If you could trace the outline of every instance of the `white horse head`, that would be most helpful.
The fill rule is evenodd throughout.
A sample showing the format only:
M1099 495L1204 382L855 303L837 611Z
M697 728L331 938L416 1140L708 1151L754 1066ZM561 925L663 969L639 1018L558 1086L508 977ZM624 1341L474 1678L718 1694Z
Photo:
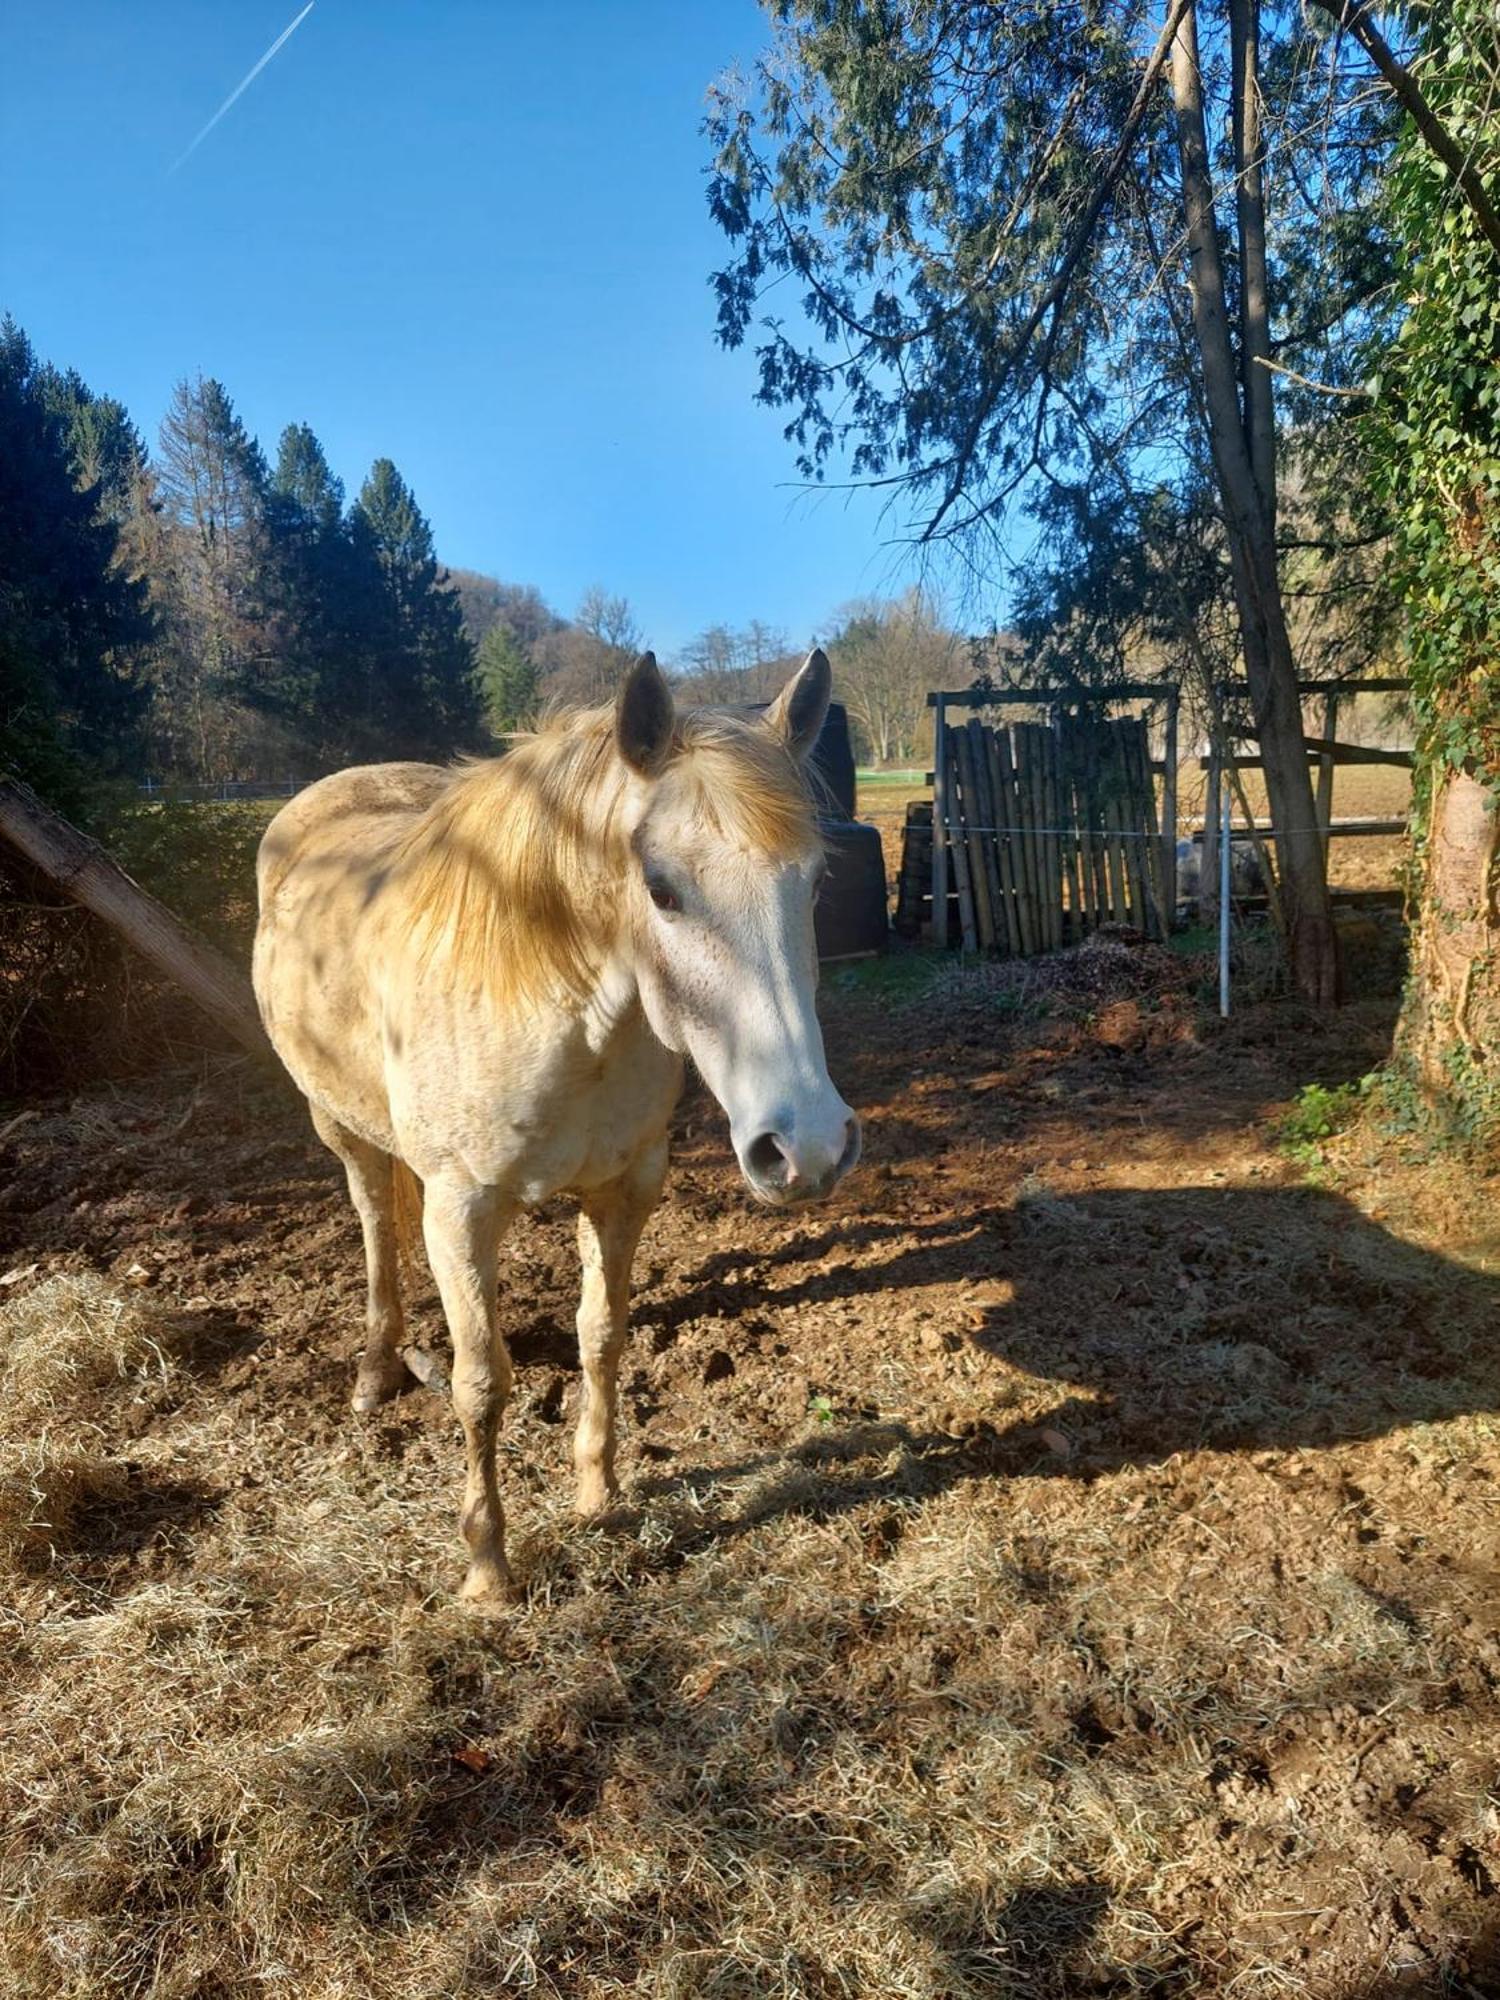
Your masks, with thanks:
M621 691L616 709L616 746L632 775L627 815L633 864L627 886L638 986L650 1027L667 1047L691 1057L726 1113L740 1167L754 1195L779 1205L824 1196L858 1160L860 1124L829 1078L815 1004L817 974L812 905L825 867L804 768L827 711L832 679L825 654L814 650L763 718L696 711L680 718L652 655L640 658Z

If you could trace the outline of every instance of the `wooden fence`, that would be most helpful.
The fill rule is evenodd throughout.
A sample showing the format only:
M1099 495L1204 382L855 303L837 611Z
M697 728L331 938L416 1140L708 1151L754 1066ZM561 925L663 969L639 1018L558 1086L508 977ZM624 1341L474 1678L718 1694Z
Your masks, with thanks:
M1020 957L1058 949L1111 922L1165 936L1175 896L1158 809L1145 719L1131 716L1110 720L1088 709L1059 713L1051 724L1024 722L988 726L976 716L938 731L935 793L956 892L959 928L964 948ZM935 936L948 928L934 920ZM934 894L938 871L934 845Z
M1409 813L1388 817L1334 817L1334 779L1337 769L1360 764L1414 768L1412 749L1365 746L1337 740L1340 705L1362 694L1396 695L1408 691L1412 683L1405 677L1379 676L1333 679L1299 678L1298 689L1303 702L1321 699L1321 733L1303 736L1309 762L1316 767L1315 817L1326 860L1332 839L1391 836L1407 832ZM1239 749L1242 742L1258 743L1259 732L1251 720L1227 721L1223 714L1235 703L1242 709L1248 705L1248 691L1240 681L1223 681L1215 689L1222 715L1207 752L1198 762L1207 780L1197 907L1199 921L1213 921L1217 911L1220 875L1219 844L1224 788L1231 774L1264 770L1264 756ZM1231 826L1232 839L1251 842L1263 864L1277 833L1272 820L1242 819ZM1333 891L1336 900L1401 902L1400 892L1394 888L1382 891Z

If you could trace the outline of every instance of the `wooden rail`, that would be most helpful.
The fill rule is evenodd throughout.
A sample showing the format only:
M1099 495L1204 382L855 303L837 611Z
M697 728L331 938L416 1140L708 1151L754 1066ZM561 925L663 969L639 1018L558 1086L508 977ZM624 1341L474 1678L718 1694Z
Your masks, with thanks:
M1341 700L1363 693L1401 693L1411 686L1408 678L1379 676L1341 680L1303 679L1298 681L1298 696L1322 698L1321 734L1303 736L1308 759L1316 765L1315 816L1326 869L1329 846L1334 838L1389 836L1407 831L1406 818L1334 819L1333 814L1334 779L1337 768L1354 765L1414 768L1414 752L1409 749L1387 749L1340 742L1336 734ZM1258 741L1260 730L1252 723L1223 725L1224 736L1199 766L1208 774L1199 903L1200 920L1211 916L1217 898L1219 821L1225 773L1265 769L1262 755L1237 755L1231 746L1241 741ZM1244 833L1259 848L1264 839L1277 837L1273 824L1253 821ZM1221 681L1216 690L1221 699L1248 699L1248 687L1242 682Z

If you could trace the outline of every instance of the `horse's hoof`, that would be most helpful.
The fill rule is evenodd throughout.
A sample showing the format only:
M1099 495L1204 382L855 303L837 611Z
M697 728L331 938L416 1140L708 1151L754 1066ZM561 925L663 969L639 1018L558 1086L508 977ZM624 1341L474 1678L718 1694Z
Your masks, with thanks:
M507 1571L499 1571L490 1565L476 1566L470 1568L458 1593L460 1601L470 1610L483 1615L498 1615L511 1609L523 1602L525 1593Z
M387 1363L363 1363L359 1369L351 1401L353 1410L359 1415L369 1414L397 1396L414 1379L401 1357L397 1354Z

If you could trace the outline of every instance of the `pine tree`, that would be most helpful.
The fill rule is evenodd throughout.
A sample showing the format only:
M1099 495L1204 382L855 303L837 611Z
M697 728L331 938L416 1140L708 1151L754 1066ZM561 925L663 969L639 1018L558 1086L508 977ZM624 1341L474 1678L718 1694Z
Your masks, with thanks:
M76 482L82 489L98 488L97 504L113 521L122 522L130 516L138 500L140 479L148 461L144 441L119 400L92 392L75 369L61 371L49 363L38 369L38 385L43 401L63 425Z
M394 464L384 457L374 463L351 513L355 560L372 566L379 583L373 632L376 654L371 720L381 732L387 756L445 758L479 741L481 710L473 647L464 628L460 604L436 561L430 527Z
M160 498L172 528L177 587L181 605L181 647L163 693L176 731L186 737L190 759L202 777L228 776L247 753L244 707L261 693L259 683L268 663L272 586L267 509L268 475L259 446L246 431L222 385L211 378L179 382L160 435Z
M330 469L324 449L309 424L287 425L279 441L278 458L271 482L273 492L296 508L304 521L326 535L343 520L344 487Z
M366 751L360 727L368 665L367 614L358 604L357 571L343 505L344 493L312 428L303 423L284 429L265 504L270 548L271 641L266 665L253 697L256 707L281 723L299 770L325 770L359 759Z
M72 804L79 768L118 769L132 761L147 697L138 662L153 629L145 592L117 563L118 529L98 505L99 484L77 484L67 430L49 394L50 384L25 335L9 317L0 326L0 759L59 800Z
M493 624L478 650L478 670L488 725L495 735L501 736L533 727L540 707L540 674L536 664L506 623Z

